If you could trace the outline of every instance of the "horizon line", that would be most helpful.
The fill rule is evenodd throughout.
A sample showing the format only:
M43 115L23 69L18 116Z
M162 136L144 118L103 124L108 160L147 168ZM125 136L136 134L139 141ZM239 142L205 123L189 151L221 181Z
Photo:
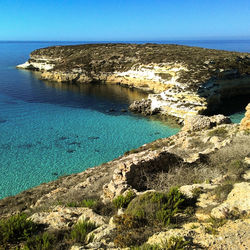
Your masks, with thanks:
M165 42L184 41L227 41L249 41L250 39L250 38L239 38L241 39L233 38L229 39L229 38L220 38L210 39L212 38L207 39L203 38L205 39L170 39L148 40L0 40L0 42L43 42L47 43L50 42L78 42L101 43L112 43L119 42L124 43L129 42L127 43L134 42L141 42L145 43L156 42Z

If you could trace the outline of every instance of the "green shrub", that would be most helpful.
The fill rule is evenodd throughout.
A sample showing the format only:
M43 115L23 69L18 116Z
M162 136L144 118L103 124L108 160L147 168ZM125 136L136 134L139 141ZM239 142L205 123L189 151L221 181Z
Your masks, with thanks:
M127 214L146 220L150 223L155 223L155 222L159 223L163 225L167 225L172 222L173 218L176 214L178 212L183 208L184 202L186 200L184 196L179 192L177 188L171 188L168 193L150 192L137 197L129 204L125 212Z
M232 220L243 219L247 217L247 213L244 209L244 211L240 211L237 207L232 208L234 209L227 211L226 209L224 212L225 218L228 219Z
M129 190L125 196L121 195L114 199L113 202L114 206L118 209L119 208L123 208L127 207L130 202L135 198L135 193L131 190Z
M129 229L123 227L122 229L119 229L115 232L114 243L116 247L124 247L139 246L143 244L152 234L152 228L148 227L141 227L137 228Z
M0 244L13 243L19 242L27 239L38 231L38 225L27 218L27 215L23 214L19 214L13 216L6 220L1 220L0 223Z
M140 245L146 241L151 234L152 236L152 228L145 225L145 221L137 217L125 214L122 215L114 217L114 222L116 225L117 230L115 232L114 242L115 246L120 247L128 247L138 245Z
M75 242L84 243L85 245L87 238L87 234L94 230L96 227L95 223L92 223L87 221L83 221L78 223L73 227L73 228L70 234L70 238Z
M85 199L79 203L83 206L81 207L85 207L92 208L96 205L97 201L93 199Z
M119 231L119 233L117 233L114 239L114 242L115 246L119 247L124 248L138 244L137 243L137 237L135 237L135 232L132 230L128 231L127 230L123 231Z
M68 202L66 205L66 207L79 207L78 203L76 202Z
M68 207L87 207L92 208L96 205L97 201L93 199L85 199L79 202L75 202L77 201L70 202L65 205Z
M222 218L220 218L210 217L207 222L208 222L211 224L205 228L205 232L211 234L215 235L218 234L218 230L217 229L225 224L227 220Z
M36 249L43 250L48 250L52 249L53 244L55 241L55 237L52 235L51 235L46 232L41 235L34 236L30 238L28 238L23 249L26 250L38 250Z
M141 220L137 217L126 214L123 214L119 216L114 216L114 222L117 226L118 229L127 229L140 228L138 227L143 226L143 220Z
M177 237L179 236L175 237L173 236L171 237L162 244L162 249L171 250L183 250L188 248L191 244L191 242L186 240L182 237Z

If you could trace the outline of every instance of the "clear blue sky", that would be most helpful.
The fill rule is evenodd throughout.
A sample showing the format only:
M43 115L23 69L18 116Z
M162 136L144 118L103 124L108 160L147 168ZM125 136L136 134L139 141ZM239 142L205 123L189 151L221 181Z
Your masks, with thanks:
M0 0L0 40L50 40L83 41L154 40L195 39L250 39L250 0L31 0Z

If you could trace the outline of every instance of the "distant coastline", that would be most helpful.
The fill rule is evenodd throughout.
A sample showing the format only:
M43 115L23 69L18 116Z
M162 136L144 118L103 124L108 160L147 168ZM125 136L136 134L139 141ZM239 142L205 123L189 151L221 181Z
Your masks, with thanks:
M104 43L131 43L140 44L145 43L168 44L174 44L191 46L195 46L212 49L218 49L231 51L244 52L250 52L250 38L248 39L191 39L163 40L141 40L143 41L133 40L104 41L52 41L34 41L30 40L26 41L25 40L21 41L4 40L0 41L0 43L40 43L49 44L53 43L63 45L85 44Z

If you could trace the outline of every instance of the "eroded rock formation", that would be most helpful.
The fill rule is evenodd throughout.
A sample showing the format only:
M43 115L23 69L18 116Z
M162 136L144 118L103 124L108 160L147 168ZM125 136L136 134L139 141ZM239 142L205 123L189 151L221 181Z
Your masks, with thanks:
M245 96L250 94L250 58L249 53L240 53L176 45L156 44L86 44L88 45L66 46L57 46L36 50L31 53L30 59L25 63L17 67L21 68L37 70L42 72L41 77L45 79L61 82L67 82L81 84L94 81L107 83L120 84L130 87L140 88L146 91L153 92L148 97L149 101L145 101L134 103L131 107L132 110L146 114L150 114L158 112L176 117L181 121L188 115L194 115L215 112L215 109L219 107L223 99L243 95Z

